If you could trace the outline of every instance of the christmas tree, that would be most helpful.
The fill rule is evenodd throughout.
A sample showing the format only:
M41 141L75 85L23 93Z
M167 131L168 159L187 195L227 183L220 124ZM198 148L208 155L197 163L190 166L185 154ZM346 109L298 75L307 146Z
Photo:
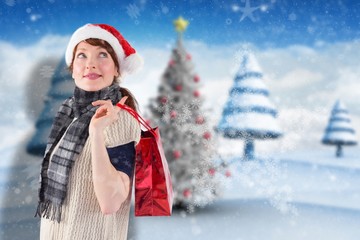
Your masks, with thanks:
M244 154L244 158L249 160L254 159L254 140L259 139L261 140L279 138L282 134L276 120L277 111L269 99L269 92L263 80L263 75L258 63L253 55L249 53L245 53L242 58L241 64L235 78L234 84L230 90L229 97L223 110L222 117L217 128L217 131L223 134L225 138L236 139L244 139L245 143Z
M66 98L70 97L73 93L74 86L74 82L68 70L64 59L58 66L51 80L51 85L48 92L47 97L44 101L44 107L40 115L35 124L36 129L35 133L29 143L28 142L27 151L28 153L42 157L45 151L47 141L50 131L54 117L62 103Z
M214 144L213 135L208 125L202 106L204 99L200 93L200 77L193 73L193 66L191 55L186 52L183 45L182 35L189 23L180 17L174 22L178 35L177 42L162 78L158 91L158 96L150 100L149 108L152 122L153 125L159 126L162 138L164 150L169 166L172 178L174 191L174 206L180 208L185 208L194 209L195 206L204 206L215 199L220 194L221 184L220 178L223 169L222 165L216 166L214 162L215 149Z
M336 153L336 157L342 157L343 153L342 146L348 145L346 146L356 145L357 141L355 135L355 131L351 125L351 122L349 114L344 104L339 100L335 104L332 110L328 125L325 131L325 135L323 138L322 143L328 145L335 145L337 148Z

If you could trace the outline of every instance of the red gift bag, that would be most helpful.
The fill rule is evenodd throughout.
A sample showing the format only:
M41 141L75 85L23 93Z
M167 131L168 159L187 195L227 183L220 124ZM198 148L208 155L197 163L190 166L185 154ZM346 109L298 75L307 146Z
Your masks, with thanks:
M144 126L147 130L145 131L141 130L141 138L136 147L135 178L135 216L170 216L172 211L173 195L172 183L170 173L163 149L159 129L157 128L151 128L141 116L135 111L124 104L125 100L122 100L116 105L127 111L138 120L140 124Z

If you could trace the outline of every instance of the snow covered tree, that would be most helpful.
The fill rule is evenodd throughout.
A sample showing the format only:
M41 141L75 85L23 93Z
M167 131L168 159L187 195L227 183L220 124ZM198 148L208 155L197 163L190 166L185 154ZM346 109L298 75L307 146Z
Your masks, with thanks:
M31 154L39 156L43 156L46 147L47 139L49 135L53 120L60 106L64 100L73 94L74 83L70 74L67 68L65 61L63 59L57 67L51 80L51 85L48 92L47 97L44 101L44 107L35 125L36 129L35 133L30 141L27 146L27 152Z
M262 71L254 56L249 53L244 53L240 66L234 80L234 84L230 90L228 99L223 110L222 117L217 127L217 131L223 134L224 137L232 139L244 139L245 143L244 154L244 158L250 160L254 158L254 140L259 139L263 140L270 139L274 139L280 137L282 133L276 121L277 112L274 106L269 99L269 92L263 80L263 76Z
M358 144L355 135L355 131L351 125L351 120L348 111L343 103L339 100L337 100L332 110L330 118L328 124L327 128L325 130L325 134L322 140L322 143L328 145L334 145L337 147L336 152L336 157L342 157L343 153L342 146L349 146Z
M191 60L191 55L186 52L183 45L182 34L188 23L183 18L179 17L174 23L178 33L178 37L176 46L173 50L170 60L162 77L160 85L158 89L158 96L150 100L149 105L151 124L160 128L164 150L169 166L172 178L174 191L174 206L180 208L190 208L190 210L197 206L204 206L215 199L220 194L221 186L217 176L222 175L223 166L216 166L214 160L215 148L213 142L213 135L208 125L202 106L204 100L200 92L200 77L193 73L193 64Z

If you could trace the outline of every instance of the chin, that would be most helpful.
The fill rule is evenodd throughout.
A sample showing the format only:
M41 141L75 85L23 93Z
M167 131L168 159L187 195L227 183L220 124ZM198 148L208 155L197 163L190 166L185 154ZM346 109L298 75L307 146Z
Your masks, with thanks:
M85 86L83 85L77 85L79 88L85 91L91 92L93 91L97 91L103 88L105 88L101 86L89 85L91 86L87 85Z

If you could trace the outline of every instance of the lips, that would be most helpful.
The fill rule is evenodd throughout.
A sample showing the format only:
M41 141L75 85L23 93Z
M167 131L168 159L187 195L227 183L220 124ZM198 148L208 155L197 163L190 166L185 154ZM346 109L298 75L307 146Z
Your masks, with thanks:
M100 75L96 73L90 73L84 76L85 77L91 80L94 80L100 77L102 75Z

